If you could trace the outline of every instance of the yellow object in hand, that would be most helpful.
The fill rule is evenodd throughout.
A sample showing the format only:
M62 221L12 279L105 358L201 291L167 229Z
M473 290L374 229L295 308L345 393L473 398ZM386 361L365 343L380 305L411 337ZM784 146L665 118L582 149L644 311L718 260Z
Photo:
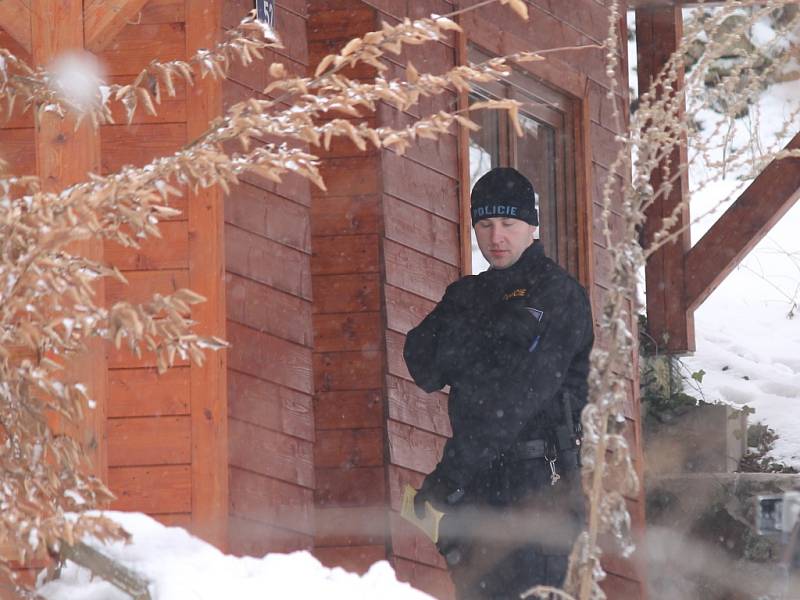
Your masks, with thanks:
M414 499L418 491L406 483L403 494L400 515L405 519L420 529L435 543L438 541L439 531L439 525L444 513L434 508L429 502L425 501L425 515L423 519L418 518L414 509Z

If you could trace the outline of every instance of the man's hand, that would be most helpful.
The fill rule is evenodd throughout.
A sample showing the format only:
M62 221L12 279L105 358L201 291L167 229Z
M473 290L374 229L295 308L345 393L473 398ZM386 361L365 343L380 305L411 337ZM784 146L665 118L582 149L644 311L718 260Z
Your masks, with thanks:
M427 516L426 502L444 514L438 524L438 540L435 545L450 567L454 566L463 560L467 547L463 529L470 530L464 525L471 525L469 516L473 512L463 506L459 506L466 495L463 489L440 477L434 472L427 477L414 498L414 510L418 519L422 520Z
M420 519L424 518L426 514L425 502L429 502L433 507L442 512L446 512L463 498L464 492L461 488L457 488L451 483L431 473L425 480L414 498L414 508L416 516Z

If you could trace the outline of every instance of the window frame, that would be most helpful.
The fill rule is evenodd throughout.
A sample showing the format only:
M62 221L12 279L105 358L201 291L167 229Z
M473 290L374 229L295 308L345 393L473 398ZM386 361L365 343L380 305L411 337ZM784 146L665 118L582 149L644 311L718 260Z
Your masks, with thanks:
M556 256L551 257L587 286L591 282L591 202L587 202L585 144L583 100L556 87L529 72L514 66L508 75L497 82L481 83L462 96L463 107L468 107L470 94L486 97L515 99L523 103L520 112L555 129L555 171L556 199L549 204L555 208L556 238ZM467 274L472 272L470 244L469 157L469 132L464 132L461 147L463 164L462 176L466 175L466 185L461 186L462 215L467 219L462 231L462 273ZM499 129L501 163L517 166L518 162L516 138L508 118L501 118ZM481 62L493 57L471 42L466 44L464 53L470 62Z

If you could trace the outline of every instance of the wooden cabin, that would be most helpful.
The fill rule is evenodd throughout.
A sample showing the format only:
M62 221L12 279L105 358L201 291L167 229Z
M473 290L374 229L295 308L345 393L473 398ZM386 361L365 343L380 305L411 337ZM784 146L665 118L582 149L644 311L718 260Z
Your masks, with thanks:
M529 175L539 193L545 249L589 288L595 310L602 305L611 265L599 227L601 190L617 149L615 136L628 117L626 55L621 55L616 102L624 121L613 120L603 53L599 48L552 53L545 61L522 64L502 83L429 99L405 113L383 104L369 120L378 125L402 125L427 112L466 106L473 98L506 97L522 100L525 137L514 137L505 114L479 114L482 130L472 136L462 131L417 145L403 157L389 150L361 152L343 141L322 154L327 193L294 176L277 185L249 175L225 198L218 189L186 197L181 216L162 224L163 237L133 251L110 245L86 249L120 268L132 284L126 288L108 282L102 292L108 302L189 286L210 299L193 312L201 330L227 338L232 349L210 356L203 368L185 363L158 377L153 359L97 347L75 368L92 382L99 405L85 431L99 470L117 496L113 509L146 512L164 523L183 526L230 553L253 556L308 548L324 563L362 572L376 560L390 560L399 577L440 598L452 598L452 587L436 548L397 517L402 486L417 485L434 466L449 431L445 394L425 394L412 383L402 359L403 335L433 307L448 283L471 270L468 200L470 178L486 166L513 165ZM152 59L184 58L211 44L222 28L234 26L252 6L252 0L8 0L0 5L1 44L34 63L44 65L61 51L84 48L98 56L112 81L127 81ZM109 173L125 164L143 164L192 140L226 105L260 92L268 82L266 63L247 69L236 66L227 82L202 81L165 102L155 118L139 111L133 124L78 129L48 117L35 127L31 114L15 114L0 130L0 151L15 173L39 173L53 189L85 178L87 171ZM607 0L528 1L531 19L525 23L497 4L459 16L465 33L390 57L391 74L401 76L408 60L420 71L440 72L465 61L514 52L603 43L609 25ZM402 18L448 13L477 0L277 0L276 26L286 49L266 56L298 74L312 72L318 60L352 38ZM643 572L636 561L608 557L605 586L610 598L643 598ZM638 470L642 470L637 381L631 380L626 416ZM643 499L628 498L635 527L643 529ZM676 16L674 6L644 13ZM352 76L370 78L371 70L359 67ZM619 47L626 48L624 19Z

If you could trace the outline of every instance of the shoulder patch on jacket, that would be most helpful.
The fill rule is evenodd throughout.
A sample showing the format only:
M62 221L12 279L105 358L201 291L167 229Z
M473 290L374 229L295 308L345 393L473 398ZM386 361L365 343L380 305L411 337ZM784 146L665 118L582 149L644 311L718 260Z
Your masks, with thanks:
M542 310L531 307L525 307L528 312L538 321L541 322L543 317L544 312Z

